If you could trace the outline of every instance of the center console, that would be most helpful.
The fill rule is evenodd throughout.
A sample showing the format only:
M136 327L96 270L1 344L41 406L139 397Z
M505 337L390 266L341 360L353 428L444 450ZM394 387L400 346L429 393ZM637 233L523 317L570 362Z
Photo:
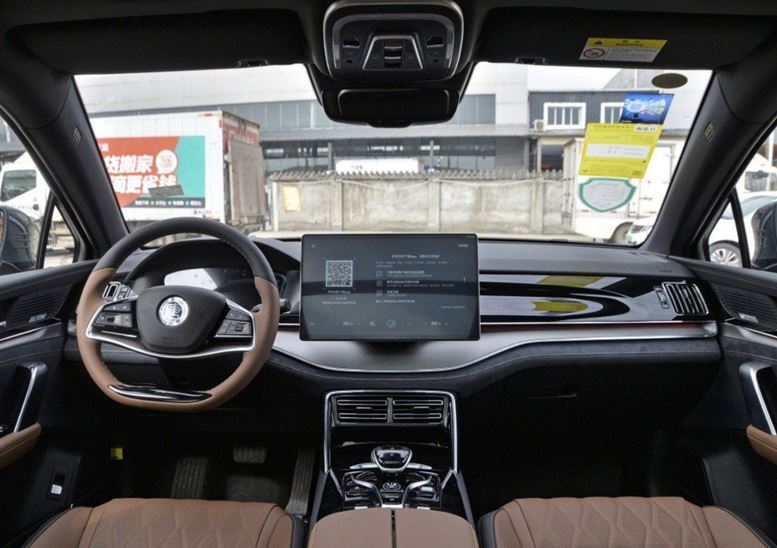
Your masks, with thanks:
M375 508L393 509L414 508L425 510L435 510L457 515L472 523L472 517L464 483L458 467L456 401L454 396L448 392L415 390L401 391L360 390L331 392L325 397L323 464L315 520L342 511Z

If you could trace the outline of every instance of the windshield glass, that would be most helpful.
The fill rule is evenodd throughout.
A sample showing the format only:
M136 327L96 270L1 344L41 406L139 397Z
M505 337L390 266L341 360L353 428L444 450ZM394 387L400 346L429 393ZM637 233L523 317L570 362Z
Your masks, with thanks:
M657 215L709 79L707 71L682 71L688 83L676 89L660 90L651 83L659 70L543 67L481 63L477 66L454 118L446 123L387 129L331 122L318 102L302 65L201 71L115 75L81 75L76 80L118 199L130 229L158 219L193 215L216 219L260 236L293 237L312 232L473 232L484 238L546 239L639 245L649 232L633 237L628 230L635 221Z

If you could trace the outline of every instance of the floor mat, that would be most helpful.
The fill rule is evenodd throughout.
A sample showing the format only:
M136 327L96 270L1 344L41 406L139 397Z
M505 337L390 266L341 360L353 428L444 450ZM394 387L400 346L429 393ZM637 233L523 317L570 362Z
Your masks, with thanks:
M175 467L170 497L177 499L202 499L205 493L205 487L208 459L204 457L187 457L179 460Z
M284 505L289 498L289 485L285 478L271 477L264 477L252 475L230 475L225 477L223 487L224 499L238 501L269 502Z
M261 444L245 437L209 436L207 444L203 444L203 438L199 436L194 438L184 437L162 440L150 439L124 450L127 457L120 467L127 472L115 477L121 485L116 484L117 495L123 496L248 501L275 503L284 508L289 501L295 464L297 459L297 444L284 440L270 439Z
M305 516L307 512L308 503L310 495L314 472L316 451L313 447L308 445L300 448L298 452L294 470L292 485L288 503L285 510L292 515Z

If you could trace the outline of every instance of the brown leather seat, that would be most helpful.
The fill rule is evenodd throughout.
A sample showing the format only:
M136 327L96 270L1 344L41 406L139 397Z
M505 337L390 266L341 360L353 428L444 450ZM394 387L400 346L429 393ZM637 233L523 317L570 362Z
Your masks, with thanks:
M68 510L50 520L28 541L27 546L37 548L136 547L140 548L163 547L168 548L213 547L302 548L304 541L304 531L301 521L273 504L245 502L163 499L116 499L95 508L79 507Z
M634 547L652 546L673 547L686 547L691 546L717 548L737 547L742 548L774 546L763 534L750 527L733 514L719 507L699 507L677 497L662 497L650 498L628 497L613 498L594 497L581 499L568 498L546 499L517 499L482 518L479 524L481 543L484 548L521 548Z

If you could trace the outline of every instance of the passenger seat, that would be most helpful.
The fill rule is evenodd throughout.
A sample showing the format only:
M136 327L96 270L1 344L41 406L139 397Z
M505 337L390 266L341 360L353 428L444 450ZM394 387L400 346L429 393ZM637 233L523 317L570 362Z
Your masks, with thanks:
M483 548L526 548L639 547L648 546L729 548L758 548L775 546L768 538L725 509L712 506L700 507L676 497L659 497L653 498L623 497L615 498L593 497L592 498L516 499L496 511L485 515L479 522L479 534Z

